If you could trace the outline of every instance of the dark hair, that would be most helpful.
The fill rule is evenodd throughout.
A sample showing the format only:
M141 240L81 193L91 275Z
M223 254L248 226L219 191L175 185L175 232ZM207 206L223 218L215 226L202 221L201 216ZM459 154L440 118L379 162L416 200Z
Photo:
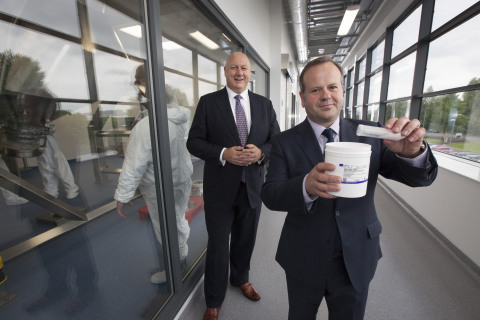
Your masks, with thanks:
M304 74L311 68L317 65L323 64L331 62L332 63L337 67L341 74L341 81L343 77L343 71L342 67L328 56L322 56L310 61L306 64L299 77L299 83L301 92L303 93L305 89L304 78Z

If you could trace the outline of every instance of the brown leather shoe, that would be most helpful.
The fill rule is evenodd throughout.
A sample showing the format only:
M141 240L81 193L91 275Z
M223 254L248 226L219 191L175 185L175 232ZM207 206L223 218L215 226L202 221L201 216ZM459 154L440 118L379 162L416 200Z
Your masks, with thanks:
M204 314L203 320L217 320L218 318L218 314L221 308L220 307L216 308L208 308L208 306Z
M253 301L257 301L261 298L257 291L254 288L251 283L248 282L240 286L238 286L241 290L244 296L249 299Z

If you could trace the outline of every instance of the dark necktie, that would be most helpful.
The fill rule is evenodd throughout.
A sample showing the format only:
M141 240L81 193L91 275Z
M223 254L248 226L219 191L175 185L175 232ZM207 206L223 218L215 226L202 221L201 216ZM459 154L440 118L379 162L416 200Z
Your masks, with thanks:
M323 136L327 137L327 143L330 142L334 142L334 131L330 128L326 128L322 133Z
M241 99L243 98L239 95L235 95L236 102L235 106L236 118L236 123L238 132L242 147L245 147L248 136L248 130L246 118L244 110L241 104ZM245 170L243 167L241 180L245 183Z

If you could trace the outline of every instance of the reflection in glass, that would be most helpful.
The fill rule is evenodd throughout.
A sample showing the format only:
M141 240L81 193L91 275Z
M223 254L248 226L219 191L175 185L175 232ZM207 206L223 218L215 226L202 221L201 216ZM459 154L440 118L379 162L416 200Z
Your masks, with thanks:
M102 45L106 47L122 53L127 58L132 55L138 58L145 58L145 39L143 29L143 25L131 17L126 15L116 8L111 7L104 3L96 0L88 0L88 9L89 23L91 28L92 40L93 43ZM129 12L133 9L136 13L141 11L140 2L131 2L132 8L129 8Z
M370 78L369 91L368 103L380 102L380 97L382 81L382 75L381 71Z
M375 71L375 70L383 65L383 63L385 42L384 40L374 48L372 52L372 60L371 71Z
M215 82L217 81L217 64L213 61L206 58L200 55L198 57L198 72L199 78Z
M465 10L477 2L479 0L458 0L454 1L448 0L435 0L434 15L433 14L432 31L433 31Z
M386 110L385 119L387 120L394 117L399 118L403 116L409 117L410 101L411 100L406 100L404 101L400 101L386 104Z
M193 93L193 79L188 77L183 76L173 73L165 71L164 76L165 74L165 82L170 85L177 89L177 94L176 98L179 104L183 106L193 106L193 100L194 102Z
M422 126L427 130L426 139L433 150L457 156L472 161L480 162L480 102L480 90L464 92L459 94L450 94L425 98L422 100L421 119ZM480 83L479 79L473 83Z
M212 92L217 91L217 85L201 81L200 80L198 84L199 86L199 96L201 96Z
M406 97L411 95L412 89L414 71L416 56L416 52L413 53L402 59L391 66L390 72L390 76L388 88L388 95L387 99L394 99L402 97Z
M367 115L367 119L365 120L373 121L377 122L379 117L379 106L378 104L368 105Z
M480 16L477 16L459 26L446 34L430 43L425 80L424 91L428 92L464 86L468 85L471 81L480 76L480 63L478 63L478 54L480 47L478 40L480 36L480 28L478 28L480 21Z
M19 17L24 20L64 33L74 36L80 37L80 30L78 20L78 16L76 8L76 0L44 0L40 1L22 0L1 0L1 11L15 17Z
M162 43L163 47L163 53L164 63L165 67L173 69L189 75L193 75L193 68L192 51L188 49L183 47L175 42L164 37Z
M4 40L0 42L0 52L9 52L14 55L22 55L38 62L39 65L45 74L45 81L48 85L51 93L60 98L84 99L88 98L88 92L84 60L82 51L82 47L78 44L70 42L45 34L14 25L9 25L0 21L0 32ZM15 82L11 82L11 86L18 82L23 76L18 75ZM6 88L10 90L15 90L15 88Z
M132 78L133 78L132 72L139 63L135 61L127 59L123 57L99 51L94 52L95 71L97 82L98 94L99 100L106 101L118 101L129 102L137 100L137 91L134 86Z
M395 28L393 35L392 53L391 56L392 58L400 53L418 41L419 29L420 25L420 21L422 6L419 6L416 10L409 15L399 26Z

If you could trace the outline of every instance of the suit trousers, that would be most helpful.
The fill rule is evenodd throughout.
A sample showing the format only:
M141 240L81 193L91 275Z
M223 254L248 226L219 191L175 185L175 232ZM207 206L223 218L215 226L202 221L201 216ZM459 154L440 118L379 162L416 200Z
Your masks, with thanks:
M332 259L329 273L325 285L320 287L311 286L302 282L287 274L287 282L289 305L288 320L315 320L321 301L325 296L329 314L329 320L362 320L364 316L368 293L368 288L363 292L358 292L353 286L349 278L343 258L344 257L332 258Z
M261 203L255 208L251 208L249 204L246 185L241 183L235 202L231 207L220 208L213 204L205 203L205 216L208 235L208 241L206 257L204 290L207 307L212 308L216 308L221 306L225 297L228 281L229 263L230 261L230 283L234 286L239 286L249 282L249 277L250 263L254 247L261 208Z

